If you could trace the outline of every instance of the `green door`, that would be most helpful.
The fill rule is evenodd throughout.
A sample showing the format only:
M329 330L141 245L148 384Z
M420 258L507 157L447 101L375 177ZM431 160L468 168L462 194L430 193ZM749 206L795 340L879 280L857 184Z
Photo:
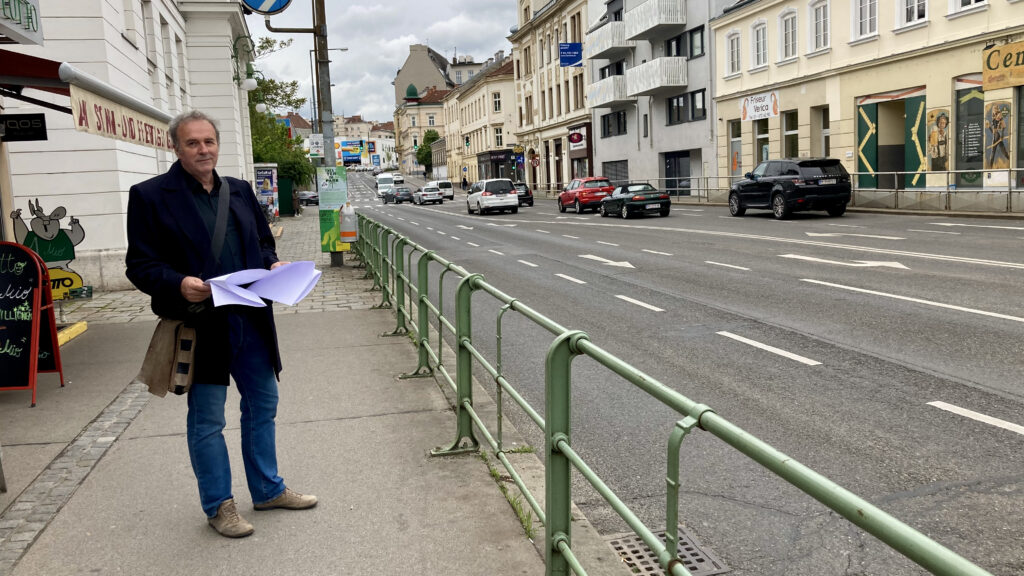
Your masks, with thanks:
M925 186L927 167L927 158L925 153L926 139L926 129L925 96L905 98L905 172L909 173L905 176L905 188L921 188Z
M278 181L279 203L279 212L281 216L295 216L295 208L293 198L294 183L290 178L280 177Z
M857 171L862 173L858 179L858 188L877 188L877 177L875 173L878 157L877 103L858 106L857 113L857 134L858 138L857 165Z

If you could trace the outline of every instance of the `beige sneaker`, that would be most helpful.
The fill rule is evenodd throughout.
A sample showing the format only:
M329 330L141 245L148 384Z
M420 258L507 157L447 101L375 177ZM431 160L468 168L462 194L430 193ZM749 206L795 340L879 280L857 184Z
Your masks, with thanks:
M272 500L262 504L254 505L255 510L269 510L279 508L293 510L299 510L312 508L317 505L317 497L314 495L303 495L286 488L279 496Z
M241 538L251 535L254 531L254 526L240 516L237 511L234 499L228 499L221 504L218 509L217 515L208 519L208 522L217 532L226 537L235 538Z

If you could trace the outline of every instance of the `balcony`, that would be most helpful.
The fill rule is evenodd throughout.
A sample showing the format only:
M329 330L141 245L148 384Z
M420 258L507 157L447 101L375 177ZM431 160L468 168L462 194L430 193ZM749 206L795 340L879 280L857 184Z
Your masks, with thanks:
M686 15L685 0L647 0L636 5L625 13L626 30L625 35L626 40L656 41L670 37L680 33L685 29L686 21Z
M637 98L627 95L627 83L626 76L622 75L618 75L605 78L589 85L586 94L588 106L594 108L610 108L635 102Z
M685 57L661 57L627 70L626 75L626 92L629 97L656 95L677 92L687 86L687 63Z
M591 33L587 35L586 43L584 47L584 58L589 59L598 59L617 60L627 55L635 46L635 41L625 40L626 23L621 21L612 21Z

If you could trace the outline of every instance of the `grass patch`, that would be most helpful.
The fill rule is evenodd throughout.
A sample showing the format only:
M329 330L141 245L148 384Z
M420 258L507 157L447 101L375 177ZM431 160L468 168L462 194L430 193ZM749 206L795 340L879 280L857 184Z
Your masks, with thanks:
M521 495L512 496L502 476L497 467L493 465L486 451L480 451L478 454L481 460L487 465L489 473L499 487L499 489L515 512L518 518L526 536L531 540L535 538L537 531L533 521L532 510L529 506L523 503Z

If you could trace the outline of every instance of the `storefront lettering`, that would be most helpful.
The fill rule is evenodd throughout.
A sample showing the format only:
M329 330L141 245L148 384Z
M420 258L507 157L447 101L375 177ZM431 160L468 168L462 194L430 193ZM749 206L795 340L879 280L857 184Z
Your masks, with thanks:
M998 48L994 48L988 55L986 59L986 67L990 70L998 70L1000 66L1007 68L1014 66L1024 66L1024 49L1014 53L1009 51L1004 55Z
M19 276L24 272L27 262L13 262L14 258L12 254L0 254L0 274L14 274L15 276Z
M28 321L32 320L32 310L27 300L20 305L10 310L6 310L0 309L0 320L5 321Z
M0 300L9 299L21 301L25 300L31 293L32 289L31 287L24 288L20 287L16 287L9 284L4 290L0 291Z
M37 10L35 6L26 0L0 0L0 7L2 7L2 14L7 19L15 22L23 28L37 33L39 29L39 18Z
M5 339L3 344L0 348L0 355L6 355L15 358L20 358L23 351L23 347L14 345L9 339Z

